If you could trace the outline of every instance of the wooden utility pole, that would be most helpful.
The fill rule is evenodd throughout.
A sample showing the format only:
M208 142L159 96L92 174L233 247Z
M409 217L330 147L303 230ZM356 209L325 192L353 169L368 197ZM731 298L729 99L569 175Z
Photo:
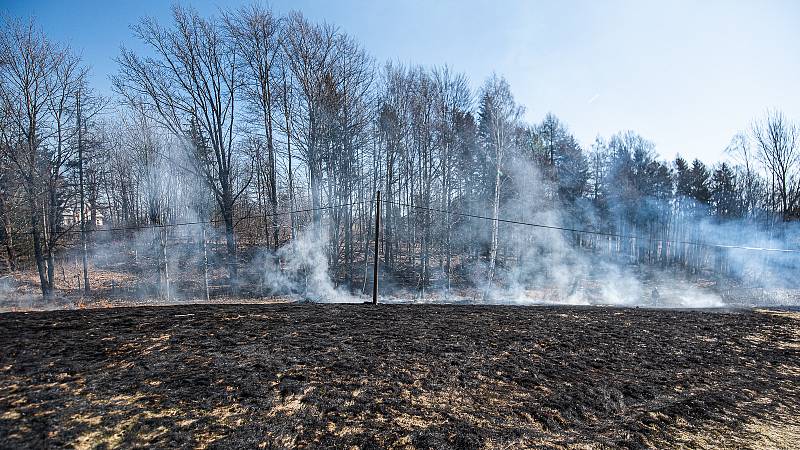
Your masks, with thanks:
M376 198L375 233L373 275L373 288L372 303L377 305L378 291L378 272L379 250L380 212L381 214L381 193L378 189Z

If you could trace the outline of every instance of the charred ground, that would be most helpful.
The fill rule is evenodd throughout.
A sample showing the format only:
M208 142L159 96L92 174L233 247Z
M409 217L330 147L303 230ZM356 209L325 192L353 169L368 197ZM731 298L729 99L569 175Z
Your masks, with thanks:
M0 314L0 447L112 447L117 446L194 447L321 446L473 448L477 447L696 446L788 447L800 438L800 322L794 313L767 311L693 311L574 307L455 306L449 305L196 305Z

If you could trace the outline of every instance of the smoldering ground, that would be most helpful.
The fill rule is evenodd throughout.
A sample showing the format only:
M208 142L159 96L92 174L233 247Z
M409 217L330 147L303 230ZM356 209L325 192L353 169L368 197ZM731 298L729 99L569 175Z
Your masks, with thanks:
M257 254L253 264L260 273L261 279L267 295L296 295L303 299L311 301L336 303L362 301L351 291L342 287L335 287L328 270L328 253L329 249L320 238L323 234L317 229L310 227L302 232L295 238L276 252L262 251Z
M521 158L508 165L512 172L504 175L505 189L517 194L503 200L500 216L515 223L500 222L498 235L506 250L498 260L497 274L492 284L487 285L487 260L455 262L457 277L444 274L421 294L409 288L408 283L386 274L386 293L390 301L405 301L534 304L604 304L608 305L695 308L721 307L727 305L798 304L797 282L792 275L800 266L800 252L778 251L800 244L796 225L769 223L765 225L752 220L712 222L702 214L681 218L681 226L690 232L672 234L672 239L655 239L625 220L622 212L616 211L616 217L597 219L601 212L587 202L564 206L547 194L558 188L534 165ZM488 218L457 218L453 233L463 235L486 249L489 245ZM644 198L640 210L671 211L674 207L656 198ZM593 225L602 221L615 223L628 233L623 235ZM424 214L444 214L441 210ZM490 210L488 200L483 209ZM409 214L422 214L410 209Z
M293 305L194 305L4 314L0 342L0 447L255 447L564 448L601 446L611 448L681 448L685 447L790 448L800 437L796 418L800 413L797 314L746 310L722 312L632 308L494 306L297 304Z
M494 279L487 283L487 254L474 258L454 257L448 274L440 256L428 265L431 275L425 283L420 275L421 248L406 247L400 257L407 265L390 271L381 254L379 273L381 302L606 305L693 308L798 304L798 281L793 275L800 267L798 252L772 251L797 247L800 237L795 223L760 222L752 219L713 221L702 214L680 216L680 227L672 224L674 206L652 197L640 200L639 214L665 218L664 226L673 226L672 240L656 240L626 220L624 212L612 205L602 212L589 202L561 203L551 194L559 188L530 161L520 157L509 164L501 188L510 194L502 196L499 216L518 223L499 223L498 236L501 244ZM268 249L258 231L265 225L240 220L240 231L235 285L229 278L224 233L219 223L202 220L211 204L204 190L173 189L174 182L162 163L145 158L137 162L157 193L150 208L163 224L108 233L101 230L90 234L90 272L97 272L92 296L109 299L115 304L182 303L194 301L274 298L320 302L361 302L368 298L374 260L371 250L357 257L355 274L349 274L350 283L342 283L341 273L331 273L330 262L339 256L341 242L333 242L326 224L300 226L294 239L289 239L277 250ZM484 251L490 245L490 219L451 215L452 236ZM80 249L72 246L61 255L61 270L64 274L60 292L62 297L91 304L82 294L77 264ZM47 306L31 299L18 282L4 282L7 299L5 309L70 307L69 300ZM447 212L384 204L404 216L415 215L426 224L440 219ZM182 221L171 225L168 215L177 214L176 205L180 205ZM599 226L603 223L614 223L624 234ZM169 157L174 161L186 153L173 148ZM490 200L485 201L483 209L490 210Z

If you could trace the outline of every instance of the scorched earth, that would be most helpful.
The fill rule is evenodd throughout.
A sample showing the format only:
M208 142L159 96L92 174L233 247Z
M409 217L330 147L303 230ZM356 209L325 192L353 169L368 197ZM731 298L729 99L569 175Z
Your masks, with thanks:
M253 448L317 447L406 448L722 447L789 448L800 441L800 322L796 313L776 311L691 311L617 308L421 305L242 304L121 308L0 314L0 447L178 447Z

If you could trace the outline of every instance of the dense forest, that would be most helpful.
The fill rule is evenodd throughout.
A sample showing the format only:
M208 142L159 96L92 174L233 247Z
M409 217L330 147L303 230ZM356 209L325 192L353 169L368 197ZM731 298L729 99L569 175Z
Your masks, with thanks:
M792 253L771 251L798 246L792 223L800 214L800 128L779 110L753 111L753 121L729 141L727 161L709 165L697 159L661 159L653 143L633 131L620 131L583 147L557 115L547 114L539 123L529 123L502 75L489 76L478 89L450 66L426 67L374 60L359 42L332 24L312 22L297 12L283 17L257 5L203 17L191 8L176 6L168 23L145 18L132 27L137 50L121 48L111 96L100 96L89 82L89 65L76 50L49 39L33 20L6 19L0 38L0 237L3 249L0 271L35 270L44 297L54 296L59 287L58 264L63 255L83 255L83 288L89 292L92 267L112 258L137 268L148 257L159 284L169 283L169 265L204 267L207 293L208 272L221 273L232 294L254 277L273 294L288 289L285 280L324 276L336 288L351 292L368 291L371 281L377 191L382 194L380 250L381 270L386 285L415 290L551 284L567 290L582 276L612 267L642 268L765 283L793 282L783 275L798 267Z

